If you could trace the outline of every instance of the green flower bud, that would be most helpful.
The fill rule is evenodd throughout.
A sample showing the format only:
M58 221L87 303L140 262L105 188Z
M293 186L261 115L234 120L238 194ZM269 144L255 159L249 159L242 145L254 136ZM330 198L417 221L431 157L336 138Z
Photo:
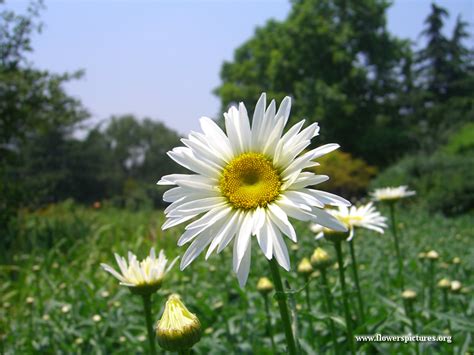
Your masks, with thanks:
M439 255L436 251L432 250L430 251L426 254L426 258L430 260L435 260L439 259Z
M311 263L314 267L319 268L324 268L328 267L331 263L331 259L329 254L323 249L318 247L314 251L311 257Z
M417 295L418 294L414 291L410 289L407 289L402 292L402 298L408 301L412 301L412 300L416 299Z
M451 288L451 283L449 279L445 278L443 278L438 282L437 286L442 289L447 289Z
M264 277L260 278L257 284L257 290L263 295L265 295L269 293L273 290L274 287L272 283L268 278Z
M461 281L455 280L451 282L451 291L454 293L460 293L462 288L462 283L460 282Z
M311 264L308 258L303 258L299 264L298 263L297 272L299 273L306 276L310 275L313 271L312 265Z
M191 349L193 345L199 341L201 337L201 325L197 316L189 311L182 302L180 298L177 294L173 294L168 297L162 317L156 326L156 333L159 345L165 350L174 351L181 351Z

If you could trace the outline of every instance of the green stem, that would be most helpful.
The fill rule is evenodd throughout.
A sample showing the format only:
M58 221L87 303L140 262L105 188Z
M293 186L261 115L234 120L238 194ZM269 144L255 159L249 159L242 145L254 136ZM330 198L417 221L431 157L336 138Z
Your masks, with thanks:
M182 350L178 351L178 355L187 355L191 354L191 353L190 349L185 349L187 350Z
M443 289L443 310L446 314L449 310L448 294L448 290L447 289ZM449 319L448 319L447 323L448 329L450 333L451 334L452 334L451 327L451 323Z
M271 316L269 308L269 304L268 297L266 294L263 295L265 303L265 308L267 319L267 330L270 338L273 351L274 354L278 353L277 352L276 346L274 340L272 325L271 320Z
M143 299L144 311L147 329L149 343L150 353L151 355L155 355L156 353L156 348L154 335L153 328L152 318L151 305L151 294L146 294L148 295L143 295Z
M366 322L364 306L361 292L358 274L358 269L354 248L354 239L352 239L349 243L351 257L352 263L351 262L356 288L360 317L365 329L365 324Z
M355 349L353 335L351 314L350 313L348 301L348 297L346 288L344 270L344 266L342 254L342 250L341 241L335 241L334 244L336 251L338 263L339 274L342 292L344 309L346 321L347 335L350 348L351 354L355 354Z
M275 258L272 258L269 262L271 272L276 291L275 296L277 300L284 329L287 343L288 351L289 355L296 355L296 346L293 332L292 330L288 307L286 301L286 295L284 292L278 265Z
M433 308L434 292L434 288L435 262L434 260L430 260L429 271L430 275L429 276L429 295L428 303L429 317L431 320Z
M311 309L310 292L309 285L309 276L305 276L305 281L306 285L305 287L306 299L308 315L308 320L310 328L310 336L313 337L314 342L318 341L315 334L315 330L313 326L313 322L312 318Z
M403 263L402 259L399 245L399 241L397 231L395 216L394 203L390 203L390 210L391 220L392 234L393 234L396 253L398 264L398 281L400 284L403 293L404 287Z
M410 319L411 323L411 327L413 334L418 334L417 330L415 318L413 310L413 307L412 300L404 300L405 312L408 318ZM416 342L414 343L415 347L415 351L417 355L420 355L419 344L420 343Z
M329 315L332 316L333 311L333 307L332 298L330 291L326 273L326 267L325 269L324 267L320 269L321 277L323 285L323 289L326 306L326 310ZM334 347L335 353L335 354L339 354L338 344L337 339L337 335L334 322L333 319L330 319L330 328Z

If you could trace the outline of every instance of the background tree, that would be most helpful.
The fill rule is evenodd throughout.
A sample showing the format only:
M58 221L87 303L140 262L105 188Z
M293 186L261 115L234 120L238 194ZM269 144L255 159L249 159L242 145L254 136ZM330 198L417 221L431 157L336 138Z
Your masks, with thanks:
M395 38L387 32L385 12L390 3L379 0L373 1L299 0L293 2L292 10L284 22L271 21L257 29L253 37L236 50L233 61L224 63L221 72L222 85L214 91L221 99L223 111L233 100L255 101L261 91L265 91L279 101L286 95L294 96L293 120L304 118L321 123L322 141L337 141L342 143L343 149L374 164L384 165L397 158L412 145L405 126L409 125L399 114L400 104L395 97L402 89L401 69L410 53L409 43Z

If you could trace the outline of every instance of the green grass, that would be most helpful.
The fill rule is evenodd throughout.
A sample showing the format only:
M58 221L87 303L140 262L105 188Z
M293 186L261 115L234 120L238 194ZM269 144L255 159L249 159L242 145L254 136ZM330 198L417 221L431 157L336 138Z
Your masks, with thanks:
M178 248L175 243L182 229L178 228L163 232L160 227L165 219L161 211L132 212L107 208L92 210L66 203L31 213L22 212L15 235L8 238L8 249L1 250L0 277L0 312L1 354L51 353L104 354L108 353L127 354L147 353L146 331L142 315L141 299L133 295L99 267L102 261L114 266L113 251L124 256L129 249L141 258L147 254L151 246L165 250L169 259L184 253L185 248ZM406 286L418 292L415 310L419 334L444 334L450 320L454 344L434 343L420 345L424 354L474 351L472 340L474 329L474 300L472 296L474 257L473 239L474 221L471 215L448 219L438 215L429 215L413 206L404 206L398 209L402 253L404 257ZM230 248L206 261L202 255L182 273L177 266L171 270L162 288L153 298L153 313L156 320L160 317L167 295L175 292L181 295L184 302L200 319L204 329L202 340L193 348L196 354L210 354L236 353L243 354L271 354L271 345L267 334L264 300L256 290L257 280L263 276L270 277L268 265L256 242L252 240L253 246L251 273L245 290L240 288L231 270L232 254ZM356 235L355 244L362 290L366 306L367 333L396 334L410 334L410 323L404 312L399 290L394 283L397 267L392 237L388 230L384 236L364 231ZM298 316L298 336L303 353L311 354L332 351L327 317L335 320L341 349L347 349L341 294L336 269L331 267L328 272L336 314L326 315L323 310L320 278L315 275L310 281L312 312L308 314L305 301L304 278L281 270L282 277L288 280L293 292L289 295ZM417 257L418 252L437 250L440 256L433 276L436 282L443 277L460 280L470 291L466 294L450 295L449 311L443 311L441 292L435 288L433 313L429 313L423 289L430 276L426 267ZM315 241L306 224L296 223L299 238L298 249L290 251L293 271L303 257L310 256L315 247L322 246L334 256L334 247L327 241ZM414 353L414 345L399 343L357 344L363 353L376 349L383 353ZM271 312L277 347L281 353L285 353L285 341L275 300L271 298ZM348 247L344 245L347 281L351 295L351 311L355 318L356 305ZM354 317L355 334L362 334L364 328ZM461 265L455 265L451 262L454 257L461 257ZM101 321L94 323L92 316L101 315ZM26 304L27 297L34 297L34 304ZM309 329L310 317L316 330ZM64 305L70 307L69 312L63 312Z

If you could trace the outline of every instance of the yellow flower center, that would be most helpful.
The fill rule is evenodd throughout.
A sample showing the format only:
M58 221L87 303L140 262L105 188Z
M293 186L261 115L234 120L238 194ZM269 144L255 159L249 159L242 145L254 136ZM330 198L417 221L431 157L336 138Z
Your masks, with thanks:
M275 200L280 193L281 181L280 176L270 160L260 153L243 153L229 162L227 166L223 169L220 181L220 189L223 194L235 208L244 209L253 209L259 206L264 207L269 203Z

